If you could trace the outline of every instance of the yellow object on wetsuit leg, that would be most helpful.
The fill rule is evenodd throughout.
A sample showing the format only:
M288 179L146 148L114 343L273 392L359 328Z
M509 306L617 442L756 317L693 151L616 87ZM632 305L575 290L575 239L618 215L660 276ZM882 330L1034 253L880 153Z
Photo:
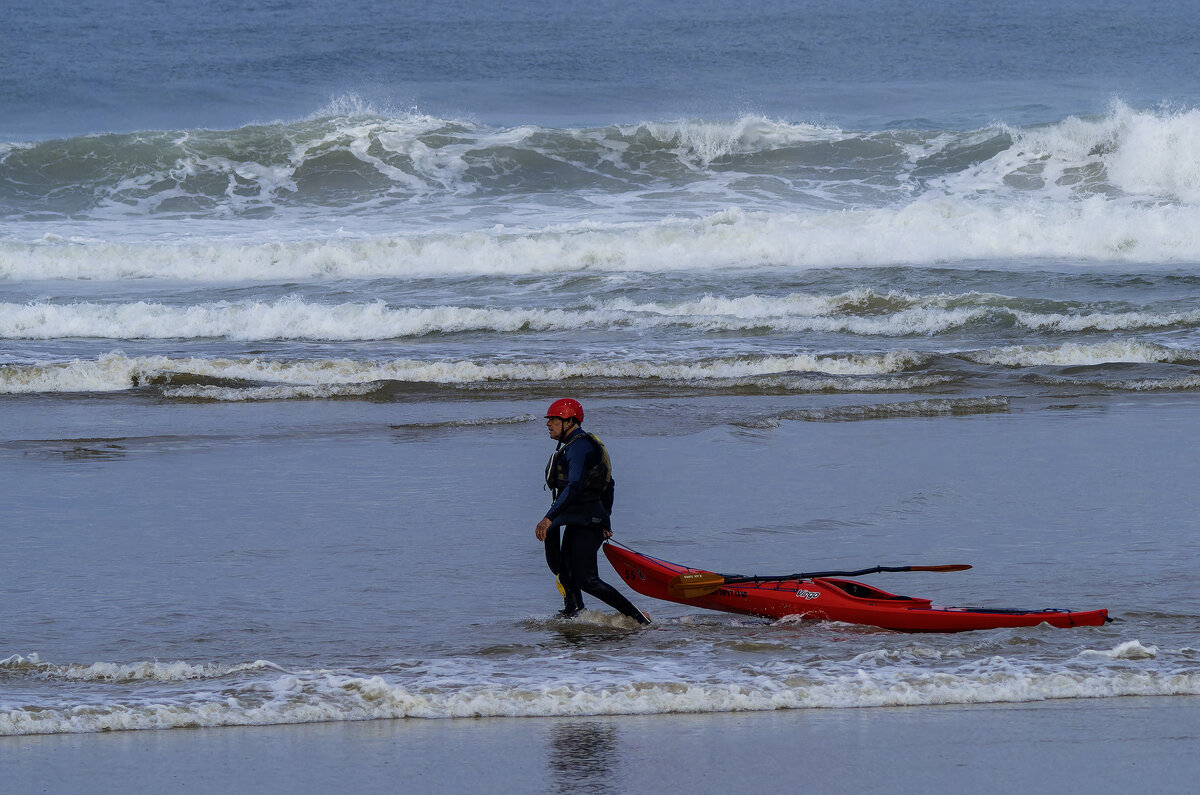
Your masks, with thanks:
M565 599L566 595L566 591L558 575L555 575L555 579L557 590Z

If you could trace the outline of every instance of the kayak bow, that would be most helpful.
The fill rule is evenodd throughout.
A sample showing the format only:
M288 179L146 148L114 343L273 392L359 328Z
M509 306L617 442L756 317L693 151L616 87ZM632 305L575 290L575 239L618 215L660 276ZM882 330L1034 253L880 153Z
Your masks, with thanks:
M771 618L794 616L864 625L909 632L953 632L986 629L1033 626L1045 623L1056 627L1093 626L1103 625L1108 619L1107 610L1075 611L1063 609L1032 610L946 607L932 605L930 600L896 595L856 581L833 577L814 577L806 579L764 579L740 578L705 595L687 596L669 584L672 578L689 573L714 574L703 570L679 565L641 554L610 540L604 544L605 554L623 580L638 593L655 598L706 609Z

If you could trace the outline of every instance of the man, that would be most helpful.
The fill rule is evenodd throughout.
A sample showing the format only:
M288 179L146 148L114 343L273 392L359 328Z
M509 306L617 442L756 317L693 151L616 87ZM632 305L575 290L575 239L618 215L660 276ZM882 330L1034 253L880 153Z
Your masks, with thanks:
M610 461L606 450L596 437L582 429L583 409L578 400L560 399L551 404L546 414L546 426L550 437L559 443L546 468L546 483L553 495L553 504L535 528L537 540L544 542L548 567L557 575L564 590L564 608L559 614L569 618L584 609L582 592L586 591L625 615L647 625L651 621L617 590L599 578L596 555L604 540L612 535L610 519L614 490ZM563 528L560 544L559 526Z

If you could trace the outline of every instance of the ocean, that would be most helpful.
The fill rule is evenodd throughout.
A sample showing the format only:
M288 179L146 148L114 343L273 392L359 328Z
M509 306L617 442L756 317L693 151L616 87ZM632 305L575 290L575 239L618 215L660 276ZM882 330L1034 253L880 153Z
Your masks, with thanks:
M612 758L642 767L666 758L701 791L805 778L837 789L917 763L894 734L910 724L971 758L978 791L1002 791L1016 741L1031 754L1030 781L1064 789L1087 769L1097 792L1192 781L1200 659L1197 609L1200 351L1200 84L1190 4L902 3L495 3L120 3L11 3L0 36L0 473L6 505L0 578L0 771L63 792L136 768L148 786L179 760L238 757L222 776L181 773L194 792L275 784L311 793L352 779L363 792L395 789L373 747L432 791L475 790L501 769L528 791L619 792L643 782ZM913 635L800 619L774 621L706 612L633 594L602 558L600 573L655 619L644 631L594 601L568 621L532 530L546 508L544 407L563 395L577 398L614 459L616 540L644 553L711 570L762 572L970 562L971 572L873 575L871 585L952 605L1110 610L1110 625ZM1183 727L1144 753L1073 754L1072 739L1124 721L1144 735L1166 714ZM805 740L797 758L766 757L787 734ZM986 726L1016 738L962 745ZM957 781L937 751L917 757Z

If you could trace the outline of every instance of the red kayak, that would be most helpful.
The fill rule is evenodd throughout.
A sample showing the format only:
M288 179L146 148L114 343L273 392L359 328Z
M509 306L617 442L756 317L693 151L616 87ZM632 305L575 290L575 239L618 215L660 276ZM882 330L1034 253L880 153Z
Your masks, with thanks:
M813 576L797 579L756 579L716 574L646 556L610 540L603 548L613 567L629 586L642 595L705 609L772 618L793 616L850 623L908 632L952 632L987 629L1034 626L1044 623L1057 627L1098 626L1108 621L1107 610L1075 611L1063 609L1030 610L944 607L932 605L930 600L896 595L859 582L830 576ZM698 581L746 580L705 587L681 586L679 574ZM927 567L931 570L951 570L969 567ZM917 570L921 567L899 567L893 570Z

